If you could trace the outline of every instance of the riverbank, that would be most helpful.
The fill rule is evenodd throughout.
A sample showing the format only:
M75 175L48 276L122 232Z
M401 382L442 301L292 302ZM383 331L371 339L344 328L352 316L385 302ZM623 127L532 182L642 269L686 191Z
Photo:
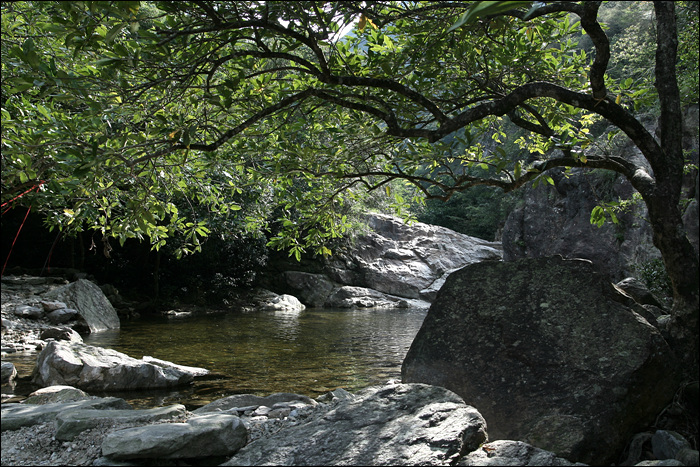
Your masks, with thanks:
M519 441L490 443L487 450L477 449L467 452L460 446L455 453L454 447L466 441L452 437L449 443L453 448L444 448L444 439L433 444L429 442L429 435L411 428L433 420L442 421L447 415L443 412L436 413L433 404L441 404L444 397L456 404L451 411L466 407L462 401L458 403L451 399L457 396L434 393L432 389L425 389L423 385L401 385L394 382L386 386L374 386L350 395L343 401L316 401L306 419L301 419L299 411L293 414L290 406L288 412L274 403L265 404L258 399L253 399L254 403L240 403L235 407L218 407L217 412L240 418L247 431L245 445L240 454L236 454L230 465L253 465L273 458L288 465L349 463L349 459L324 458L322 453L316 453L313 458L307 456L319 438L326 443L335 440L336 433L353 433L354 438L345 438L338 440L338 453L345 450L341 446L373 445L372 452L385 452L388 446L375 443L375 438L382 440L391 426L394 431L393 438L413 440L413 445L425 447L432 453L437 445L441 457L431 458L431 464L448 462L453 464L459 460L460 465L485 465L481 463L472 464L464 462L482 462L478 456L488 454L489 459L494 451L500 456L512 459L518 449L523 452L536 453L534 446L523 450ZM105 439L116 431L156 423L177 426L190 423L203 423L199 412L202 404L177 409L178 416L166 421L138 422L105 420L86 428L69 440L58 440L57 435L57 421L39 422L3 432L2 465L90 465L104 453L103 443ZM10 296L8 291L3 288L3 318L7 318L4 323L3 347L8 342L18 346L28 344L43 347L46 341L42 341L41 335L45 330L43 321L17 315L18 298ZM280 327L276 329L268 324L263 325L265 331L275 342L292 335L297 340L303 328L301 317L310 312L306 311L302 313L274 312L255 312L248 315L256 321L265 316L279 318ZM630 445L630 456L635 455L639 459L653 455L652 440L657 426L635 438ZM367 451L351 450L353 463L365 465L380 463L381 458L370 457ZM368 353L363 351L353 352L341 347L340 352L345 360L329 365L342 368L348 366L358 355ZM142 414L163 406L172 407L176 404L176 400L162 401L138 407L145 410L131 410L131 414ZM386 341L386 335L374 328L373 332L361 329L360 336L365 340L373 336ZM7 420L6 410L12 407L26 409L30 404L3 404L3 426ZM216 397L209 396L208 402L215 404L237 391L228 390ZM333 315L344 317L360 314L368 316L373 314L365 310L350 313L346 311ZM163 465L163 458L144 462L140 457L137 465ZM206 460L206 466L226 461L227 456ZM274 457L279 452L296 452L291 459ZM398 403L399 412L385 411L387 405L394 402ZM267 343L257 346L246 342L245 347L269 350ZM221 327L216 327L217 333L224 334L223 339L227 342L237 340L221 332ZM29 339L40 327L39 342ZM275 439L266 444L253 442L268 437ZM350 329L357 326L343 322L339 329ZM674 407L670 407L656 422L670 415ZM147 330L146 335L151 339L161 333ZM376 426L377 433L373 434L365 429L369 425ZM25 325L30 334L25 334L22 340L20 329ZM284 428L286 434L281 437L274 437L275 433ZM325 335L338 333L317 331L309 334ZM305 349L312 348L313 344L303 343L300 348ZM555 465L566 465L564 460L557 460ZM471 461L461 460L459 456L471 457ZM208 341L209 347L216 346L210 337ZM190 321L173 320L182 323L187 327ZM292 355L293 359L298 362L305 359ZM288 354L292 347L286 346L282 348ZM26 372L20 383L27 383ZM467 417L462 422L466 423L474 417ZM190 363L175 359L170 359L179 363ZM638 451L632 451L633 445L638 447ZM521 459L518 464L530 461ZM240 323L236 323L235 328L241 328ZM554 454L548 453L551 459L555 458ZM4 339L7 334L13 339ZM423 394L414 398L412 394ZM405 448L394 447L400 451ZM290 444L284 444L291 438ZM405 460L406 456L397 458Z

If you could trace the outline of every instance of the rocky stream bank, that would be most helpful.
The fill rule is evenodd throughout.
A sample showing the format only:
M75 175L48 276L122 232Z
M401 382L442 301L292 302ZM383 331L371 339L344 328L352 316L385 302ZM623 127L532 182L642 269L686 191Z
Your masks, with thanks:
M351 394L340 388L314 399L299 394L279 393L263 397L238 393L196 408L175 404L134 409L123 398L94 396L110 391L187 385L198 378L206 378L207 370L149 358L138 359L83 343L81 335L121 326L114 304L131 316L135 314L111 286L100 287L83 278L3 277L2 292L2 465L584 465L697 465L697 382L678 382L675 360L664 339L669 312L632 278L613 284L588 261L566 261L560 257L502 263L499 250L489 243L423 224L411 230L390 216L375 216L373 232L358 240L355 250L339 256L319 271L279 271L267 290L252 295L248 308L297 312L307 306L333 305L342 308L403 307L410 303L434 303L402 367L402 382L392 381ZM34 372L20 375L7 359L19 352L37 356ZM179 309L168 312L174 319L192 311ZM30 384L42 389L26 398Z
M316 399L297 394L278 393L265 397L241 394L218 399L203 407L186 407L180 404L136 410L121 398L89 396L91 390L102 392L111 388L148 387L187 384L208 371L147 358L136 360L113 351L85 345L75 328L85 331L112 318L57 310L81 309L97 303L111 314L102 290L85 280L67 283L51 278L23 278L24 286L19 287L19 279L8 279L3 288L3 381L2 430L2 465L586 465L526 442L506 439L489 440L488 420L461 397L446 388L422 383L401 384L395 380L351 394L340 388ZM630 442L621 465L695 465L698 455L689 442L670 429L639 432ZM5 358L15 351L40 351L33 376L20 375L20 379L44 387L26 398L11 396L18 375ZM275 301L286 304L292 300L287 298Z

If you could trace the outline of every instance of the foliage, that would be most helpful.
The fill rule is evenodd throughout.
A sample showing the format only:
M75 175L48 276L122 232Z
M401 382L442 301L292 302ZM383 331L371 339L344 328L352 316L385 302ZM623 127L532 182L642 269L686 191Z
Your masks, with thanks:
M700 56L700 27L699 14L700 6L698 2L688 1L679 2L679 31L678 35L679 45L679 86L683 105L694 104L698 104L700 74L698 61Z
M659 259L652 259L639 264L636 269L636 272L644 283L648 290L666 306L669 306L673 296L671 281L667 273L663 262Z
M2 4L2 199L5 203L30 189L16 203L30 204L45 215L48 223L65 230L97 229L107 239L147 239L156 250L172 240L182 254L198 249L215 219L240 211L248 232L270 231L271 244L299 258L305 250L328 255L327 243L343 234L352 222L347 213L360 188L377 192L402 179L427 199L444 199L482 185L509 192L530 183L553 183L547 171L561 166L611 170L628 178L648 206L654 234L679 298L697 304L697 260L684 234L671 226L680 225L679 201L683 164L680 142L680 103L676 72L676 17L681 16L683 34L697 24L697 8L677 11L673 2L655 2L656 48L653 87L647 73L626 76L641 65L629 51L637 44L623 31L613 45L601 25L601 2L283 2L19 2ZM594 150L591 128L601 117L617 128L641 150L645 163ZM662 123L656 140L633 112L656 105ZM246 213L239 200L250 192L260 201ZM679 62L692 73L692 46ZM591 42L589 51L577 46L583 31ZM523 132L513 139L506 125L516 126ZM409 203L400 193L399 205Z
M515 196L505 196L496 189L488 187L476 187L471 190L457 193L447 201L433 200L427 201L424 209L419 211L417 217L419 221L431 224L444 226L465 234L488 240L494 240L499 229L503 227L505 220L515 203Z

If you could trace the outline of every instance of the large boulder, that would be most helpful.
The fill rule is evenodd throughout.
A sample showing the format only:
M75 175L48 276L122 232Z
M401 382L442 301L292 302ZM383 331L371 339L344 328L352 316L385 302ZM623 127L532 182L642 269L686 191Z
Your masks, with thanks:
M500 260L502 255L500 243L492 242L458 233L447 228L420 223L407 224L400 218L382 214L370 213L366 215L370 232L355 238L352 244L340 249L324 263L323 272L313 274L290 270L283 274L288 288L310 306L329 306L327 301L341 286L348 286L371 289L393 297L431 301L435 296L437 289L436 283L441 284L447 274L468 264L486 260Z
M475 449L486 440L486 422L475 409L466 405L460 397L443 388L419 384L370 387L354 396L339 401L334 408L313 418L309 422L287 428L270 437L257 440L245 447L223 465L450 465L461 455Z
M49 300L56 300L64 303L71 309L77 310L87 324L91 332L97 332L109 329L118 329L121 325L117 314L114 308L107 298L97 285L85 279L80 279L72 283L57 287L43 295L44 299Z
M632 300L617 290L589 261L553 257L512 262L485 262L468 266L450 276L438 295L408 352L402 367L403 382L420 382L443 386L455 392L480 411L488 422L490 438L520 440L572 460L599 465L616 461L626 441L654 418L672 398L676 387L675 362L667 343L656 329L627 306Z
M172 365L164 365L155 359L150 362L133 358L113 350L81 344L69 344L57 341L50 341L39 355L32 376L32 381L39 386L68 385L89 391L110 391L163 388L184 385L192 382L196 373L184 370L188 367L176 367Z

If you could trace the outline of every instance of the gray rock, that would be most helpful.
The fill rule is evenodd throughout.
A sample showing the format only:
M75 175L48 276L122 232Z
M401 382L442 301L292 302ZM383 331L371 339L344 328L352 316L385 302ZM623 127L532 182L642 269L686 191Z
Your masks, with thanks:
M10 362L2 361L1 364L1 375L0 379L2 385L7 384L14 380L17 375L17 371L14 365Z
M80 279L75 282L65 285L59 286L43 295L45 299L62 301L69 307L78 311L85 320L91 332L97 332L109 329L118 329L120 325L119 319L115 310L112 305L97 285L85 279Z
M56 385L38 389L32 393L21 403L28 404L33 404L40 405L54 403L59 403L82 400L88 400L93 398L85 392L77 388L71 386L61 385Z
M194 458L232 455L246 443L247 430L238 417L224 414L208 414L189 419L186 423L169 423L118 430L109 434L102 443L102 454L107 457L117 459L156 458L165 459Z
M193 376L198 377L207 375L211 372L204 368L181 365L151 357L152 356L142 356L142 361L166 368L170 368L178 370L187 373L191 374Z
M49 328L42 331L40 335L40 339L43 340L53 339L55 340L66 341L69 343L83 343L83 339L76 331L71 328L67 327L58 327L56 328Z
M139 360L113 350L81 344L68 344L57 341L50 341L39 355L32 376L32 381L39 386L64 385L74 386L87 391L108 391L162 388L189 384L194 379L192 374L173 368L168 368Z
M338 388L334 390L320 396L316 398L317 401L322 402L329 402L338 400L351 399L354 397L351 393L342 388Z
M156 421L173 420L186 414L185 405L177 404L172 406L141 410L111 410L81 409L69 410L59 413L56 419L56 429L55 438L60 441L70 441L84 431L97 426L105 422L118 423L124 423L147 424Z
M260 406L272 407L279 403L300 402L306 405L312 406L316 406L317 402L307 396L291 393L275 393L264 397L248 394L242 394L230 396L216 400L204 406L194 410L193 413L202 414L213 412L221 412L237 408L250 407L256 408Z
M421 382L442 386L454 391L479 410L488 421L490 438L520 440L571 460L603 465L616 462L627 441L654 419L672 398L676 388L675 361L667 344L657 329L623 304L626 300L590 262L553 257L512 262L484 262L468 266L450 276L429 311L402 365L403 382Z
M333 290L337 288L337 284L333 283L325 274L314 274L296 271L286 271L283 274L287 284L296 291L298 297L304 304L310 307L322 307Z
M98 398L87 400L39 405L21 404L11 403L2 405L0 421L2 431L11 430L16 430L25 426L31 426L42 423L46 423L54 421L57 415L65 411L79 409L130 409L131 407L127 402L122 399L111 397L106 398Z
M27 305L20 305L16 307L14 313L15 315L22 318L31 319L35 320L43 317L44 313L43 309L38 307Z
M670 467L681 466L686 465L675 459L665 459L663 460L647 460L639 462L634 466L648 466L665 467L663 466Z
M248 445L223 465L450 465L460 455L475 449L486 440L486 423L479 413L451 391L438 387L419 384L395 385L371 387L357 394L355 398L342 400L331 410L320 413L305 423L289 427L267 438L259 439Z
M264 311L288 311L295 312L304 310L305 306L294 296L287 294L275 296L260 304L258 308Z
M616 286L620 288L628 294L638 303L642 305L651 305L661 309L663 306L646 287L641 281L633 277L628 277L618 282Z
M700 465L700 455L699 451L694 449L688 448L683 448L676 453L675 459L681 463L686 466L696 466Z
M67 308L67 306L65 303L58 301L43 300L42 299L41 304L45 312L49 313L56 310Z
M675 459L678 452L686 448L691 448L690 443L680 434L674 431L664 430L657 430L652 437L651 441L653 454L658 459Z
M556 456L554 453L537 448L521 441L499 440L485 444L478 449L464 456L457 464L459 466L584 466L587 464L577 463L572 463L565 459Z
M326 270L329 277L334 281L342 285L370 288L383 293L404 298L428 300L433 292L430 288L432 284L447 272L472 263L485 260L501 259L500 243L490 242L458 233L446 228L416 222L408 225L399 218L382 214L370 213L367 217L368 224L372 231L357 238L353 246L335 255L329 260ZM422 296L425 289L427 296Z
M47 318L51 323L56 324L60 324L65 323L75 318L79 315L78 311L70 308L65 308L61 309L55 310L47 314Z
M408 308L408 303L404 299L379 292L372 289L361 287L344 286L337 289L330 294L324 304L325 307L340 308Z
M644 203L633 204L629 212L618 214L619 224L606 223L600 228L590 223L592 209L599 204L600 193L610 193L610 197L630 199L634 191L630 183L622 177L595 176L586 170L574 168L567 176L563 168L547 172L553 177L554 186L544 183L534 189L526 188L523 192L523 205L515 209L509 214L504 226L502 238L505 262L517 259L547 257L559 254L566 258L582 258L590 260L615 281L634 275L639 265L651 260L660 258L660 252L653 246L651 226L639 220L648 216ZM634 157L637 150L631 147L625 150L629 157Z

